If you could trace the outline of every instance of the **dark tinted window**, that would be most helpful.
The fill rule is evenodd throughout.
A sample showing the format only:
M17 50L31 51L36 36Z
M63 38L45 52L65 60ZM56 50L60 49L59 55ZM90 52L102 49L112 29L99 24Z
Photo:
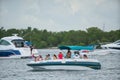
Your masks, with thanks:
M12 41L16 47L24 47L24 40L14 40Z

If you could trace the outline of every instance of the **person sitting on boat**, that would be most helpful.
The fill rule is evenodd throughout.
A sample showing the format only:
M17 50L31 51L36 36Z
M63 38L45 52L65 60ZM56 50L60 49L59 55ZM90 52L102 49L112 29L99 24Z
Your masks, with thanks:
M46 55L45 61L46 60L50 60L51 58L50 59L50 54Z
M85 50L81 50L80 53L80 57L84 59L88 59L87 55L88 53L89 52Z
M83 56L84 59L88 59L87 55L85 53Z
M36 59L36 61L39 61L43 60L42 56L40 54Z
M62 52L59 52L58 57L59 59L63 59L63 56Z
M57 57L54 53L53 58L54 61L55 59L56 61Z
M32 54L31 58L33 58L35 62L37 61L37 57L39 56L37 56L33 54Z
M69 49L65 57L66 58L71 58L71 51Z
M17 43L15 42L12 43L16 46L14 47L17 47Z
M81 58L80 57L79 51L75 51L73 57L73 58L77 59Z

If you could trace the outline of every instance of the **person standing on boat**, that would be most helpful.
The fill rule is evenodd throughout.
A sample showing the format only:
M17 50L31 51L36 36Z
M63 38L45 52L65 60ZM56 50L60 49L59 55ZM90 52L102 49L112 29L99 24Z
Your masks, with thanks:
M30 47L31 55L32 55L33 48L32 44Z

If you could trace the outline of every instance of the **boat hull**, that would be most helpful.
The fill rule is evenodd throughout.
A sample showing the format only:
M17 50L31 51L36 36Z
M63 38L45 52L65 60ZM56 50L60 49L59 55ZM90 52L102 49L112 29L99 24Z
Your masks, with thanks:
M115 41L115 42L103 45L100 46L104 49L113 49L120 50L120 40L119 40Z
M89 59L84 60L86 59L64 59L62 60L53 60L41 61L35 62L33 61L27 64L27 65L31 67L35 70L81 70L81 67L89 68L94 69L101 69L101 65L97 60Z
M29 48L16 48L16 49L2 50L0 50L0 59L14 58L23 58L21 59L27 58L31 58L32 56ZM35 55L37 53L37 49L35 49L32 51Z
M21 55L20 51L18 50L0 50L0 57L8 57L12 55Z

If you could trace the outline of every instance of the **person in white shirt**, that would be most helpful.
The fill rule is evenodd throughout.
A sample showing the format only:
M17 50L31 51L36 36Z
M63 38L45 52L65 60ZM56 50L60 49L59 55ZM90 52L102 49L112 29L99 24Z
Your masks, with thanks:
M73 57L73 58L78 59L80 58L79 51L75 51Z

